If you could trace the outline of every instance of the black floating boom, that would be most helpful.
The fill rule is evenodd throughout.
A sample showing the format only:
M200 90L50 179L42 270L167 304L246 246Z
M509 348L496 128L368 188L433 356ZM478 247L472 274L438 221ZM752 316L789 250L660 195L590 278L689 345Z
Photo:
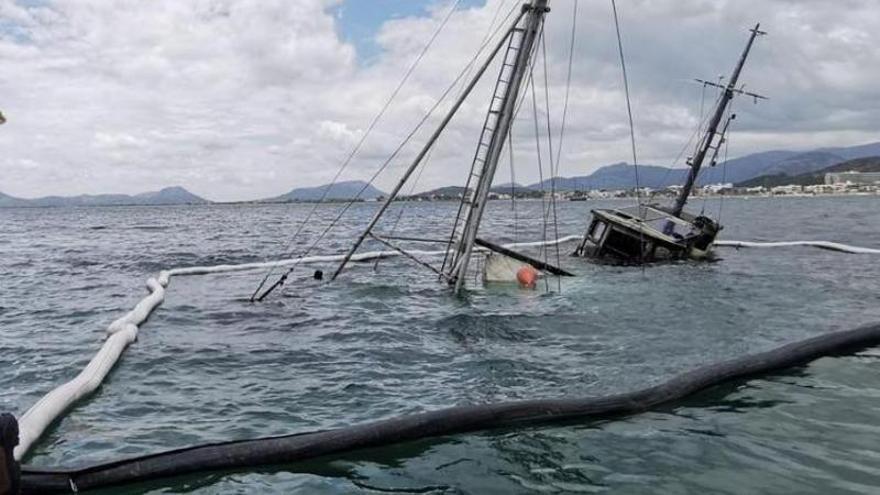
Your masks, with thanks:
M652 387L632 392L602 397L528 400L481 405L459 406L332 430L190 447L78 469L50 470L23 467L21 471L21 493L67 493L202 472L287 464L367 448L384 446L420 439L490 429L573 420L589 420L635 414L682 399L689 395L726 382L769 373L804 364L823 356L846 354L880 344L880 323L851 330L826 334L782 346L773 350L700 367Z

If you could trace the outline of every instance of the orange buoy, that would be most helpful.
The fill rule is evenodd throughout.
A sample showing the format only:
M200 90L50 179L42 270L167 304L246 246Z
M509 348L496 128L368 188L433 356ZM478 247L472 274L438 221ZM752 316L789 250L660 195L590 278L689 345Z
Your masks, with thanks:
M516 276L517 280L522 287L531 288L535 288L539 274L537 270L530 265L525 265L517 271Z

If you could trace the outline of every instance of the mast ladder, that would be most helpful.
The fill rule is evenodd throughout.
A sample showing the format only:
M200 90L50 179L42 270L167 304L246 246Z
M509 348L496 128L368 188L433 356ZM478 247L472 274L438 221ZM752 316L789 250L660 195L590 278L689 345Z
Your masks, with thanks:
M490 145L498 124L504 100L522 44L524 28L518 27L512 30L499 73L495 83L493 94L488 108L462 196L453 226L453 233L450 245L455 251L451 262L454 263L462 256L464 248L462 242L466 225L466 220L475 205L476 186L485 172ZM441 271L450 263L448 251L441 267Z

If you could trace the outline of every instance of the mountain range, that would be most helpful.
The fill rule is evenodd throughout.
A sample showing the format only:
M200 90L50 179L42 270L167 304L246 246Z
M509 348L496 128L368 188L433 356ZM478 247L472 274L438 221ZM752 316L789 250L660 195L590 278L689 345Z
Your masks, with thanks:
M787 175L779 173L773 174L766 174L735 184L738 187L751 187L762 186L767 188L784 185L807 185L824 184L825 173L856 172L880 172L880 156L858 158L839 163L816 171L812 171L795 175Z
M348 200L356 197L365 200L372 200L386 195L384 192L362 181L343 181L330 185L325 185L313 187L296 188L282 195L258 201L261 202L276 202L319 201L323 197L327 200Z
M791 177L817 171L853 159L880 156L880 142L852 147L826 148L803 152L779 150L756 153L722 162L712 167L704 167L697 184L732 183L741 183L763 175L773 175ZM627 163L619 163L599 168L591 174L585 176L567 177L556 177L555 188L561 191L596 189L630 189L636 185L636 168ZM653 165L638 165L638 184L643 187L662 188L677 184L683 184L687 175L687 168L672 168ZM529 189L551 189L551 179L523 187Z
M181 187L168 187L157 191L143 193L134 195L116 194L82 195L74 196L50 196L31 199L23 199L0 193L0 207L62 207L95 206L163 205L198 204L208 204L211 202L194 194Z
M793 177L806 180L805 176L854 159L880 156L880 142L851 147L822 148L805 152L778 150L755 153L723 162L711 167L705 167L697 183L702 184L725 183L743 184L760 177L772 177L764 181L783 183ZM627 163L616 163L599 168L589 175L569 177L556 177L553 185L549 179L531 185L503 184L493 186L492 191L498 193L509 193L513 187L519 194L554 189L560 191L599 189L630 189L636 186L636 169L640 186L656 189L684 183L687 172L687 168L673 168L647 164L639 165L638 169ZM179 187L169 187L156 191L134 195L112 194L68 196L53 196L31 199L19 198L0 193L0 207L98 206L204 204L212 202ZM266 203L278 202L319 201L325 193L328 200L348 200L356 197L370 201L387 195L364 181L345 181L323 186L295 188L282 195L257 201ZM464 189L460 186L449 186L415 194L422 197L439 196L457 197Z

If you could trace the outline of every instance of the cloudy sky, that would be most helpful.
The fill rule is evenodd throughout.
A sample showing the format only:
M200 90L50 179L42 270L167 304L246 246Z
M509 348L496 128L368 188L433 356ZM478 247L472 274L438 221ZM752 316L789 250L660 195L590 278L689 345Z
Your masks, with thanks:
M327 183L454 3L441 0L0 0L0 108L9 121L0 128L0 191L17 196L111 192L134 193L176 184L214 200L245 200L280 194L294 187ZM805 149L880 141L880 3L875 0L618 0L629 70L640 162L670 165L693 132L700 115L702 89L691 78L713 78L729 73L745 42L748 28L758 21L769 34L757 43L742 78L748 88L772 98L757 105L743 98L736 102L737 119L730 145L730 156L771 149ZM609 0L580 0L569 118L559 166L561 175L583 175L605 164L630 160L625 107ZM518 0L460 0L443 31L342 177L349 180L369 177L475 54L498 11L502 18ZM427 164L416 190L463 182L475 146L489 88L482 85L463 108ZM559 131L574 1L552 0L546 28L550 118L555 136ZM514 126L516 175L521 183L538 177L531 105L526 104ZM440 116L433 117L377 183L387 190ZM539 70L537 91L543 95L543 73ZM539 97L540 118L545 120L546 104Z

